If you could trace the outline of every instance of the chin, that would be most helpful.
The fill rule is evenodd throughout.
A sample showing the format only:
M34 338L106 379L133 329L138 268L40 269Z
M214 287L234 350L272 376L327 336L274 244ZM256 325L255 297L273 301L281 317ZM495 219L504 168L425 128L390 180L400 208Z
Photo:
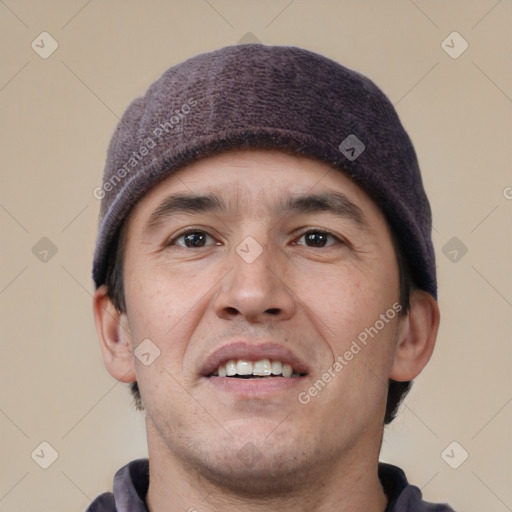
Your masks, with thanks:
M222 434L218 431L205 437L200 435L190 436L186 443L175 446L173 450L188 467L216 486L222 487L227 491L252 498L289 493L301 485L311 481L311 477L315 470L322 471L330 455L321 453L314 440L289 429L276 427L275 422L261 421L248 423L243 421L228 425Z
M252 500L268 496L285 495L309 484L315 476L321 476L336 455L337 450L325 444L326 439L319 436L308 434L312 429L285 417L276 419L264 418L238 418L223 422L222 426L216 422L189 424L189 428L181 428L172 432L164 428L160 430L161 437L173 459L192 474L196 474L217 487L224 488L228 493L246 497Z
M216 486L221 486L227 491L253 499L264 496L287 494L298 488L296 487L311 476L311 461L308 461L303 452L297 453L297 449L291 450L281 450L271 453L251 442L247 442L239 451L232 451L221 456L210 452L207 457L196 460L194 466L196 471Z

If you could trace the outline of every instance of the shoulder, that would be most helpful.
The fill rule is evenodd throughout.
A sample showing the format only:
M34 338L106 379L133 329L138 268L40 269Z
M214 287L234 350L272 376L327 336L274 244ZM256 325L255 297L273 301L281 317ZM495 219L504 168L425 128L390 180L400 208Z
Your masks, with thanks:
M389 502L385 512L455 512L448 504L436 504L423 501L421 491L418 487L409 484L403 470L396 466L384 463L379 463L378 472L380 480L384 490L388 496Z
M402 492L398 498L394 507L388 512L455 512L447 503L438 503L437 504L423 501L421 492L419 488L409 484Z
M98 496L89 506L84 512L117 512L113 493L107 492Z
M89 505L85 512L118 512L117 504L125 511L125 506L129 506L133 512L147 512L145 500L149 484L149 463L148 459L137 459L124 466L115 473L113 484L113 492L107 492L100 495Z

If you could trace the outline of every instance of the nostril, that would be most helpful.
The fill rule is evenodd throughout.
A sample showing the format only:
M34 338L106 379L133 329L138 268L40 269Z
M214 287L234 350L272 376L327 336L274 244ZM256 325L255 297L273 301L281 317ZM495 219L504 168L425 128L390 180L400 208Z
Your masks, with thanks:
M271 308L266 310L266 313L268 313L272 315L277 315L279 314L281 310L278 308Z

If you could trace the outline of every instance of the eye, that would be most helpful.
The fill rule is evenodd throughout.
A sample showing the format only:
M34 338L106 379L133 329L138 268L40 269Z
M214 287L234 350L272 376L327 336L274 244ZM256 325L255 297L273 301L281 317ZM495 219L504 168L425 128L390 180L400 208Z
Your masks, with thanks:
M167 245L175 245L186 248L199 248L204 247L210 245L220 245L210 235L203 231L197 230L191 230L177 236L169 241Z
M321 230L310 230L305 233L301 235L295 245L305 245L309 247L320 248L330 246L340 241L340 239L328 232ZM303 240L303 242L299 241Z

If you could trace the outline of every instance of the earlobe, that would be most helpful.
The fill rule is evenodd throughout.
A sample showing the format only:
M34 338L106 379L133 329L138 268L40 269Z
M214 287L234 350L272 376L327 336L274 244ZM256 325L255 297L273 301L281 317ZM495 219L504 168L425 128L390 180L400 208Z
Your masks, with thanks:
M435 345L440 321L440 314L437 302L428 292L421 290L414 290L410 297L410 309L407 316L400 319L399 324L398 337L393 365L390 374L390 378L397 381L408 381L414 379L423 369L430 359Z
M107 289L104 284L95 291L93 303L93 308L96 328L105 365L110 374L116 379L121 382L130 383L136 380L134 357L132 348L130 331L125 313L120 313L115 307L107 293Z

